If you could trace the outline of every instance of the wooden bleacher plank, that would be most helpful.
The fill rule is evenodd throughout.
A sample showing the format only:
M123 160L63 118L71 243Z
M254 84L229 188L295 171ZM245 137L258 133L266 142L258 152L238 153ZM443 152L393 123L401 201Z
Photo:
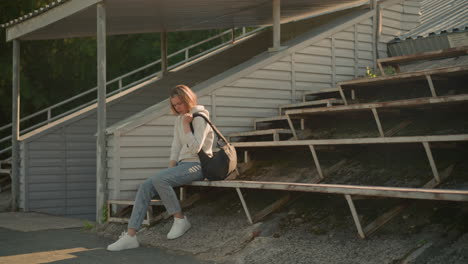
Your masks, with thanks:
M443 142L464 141L468 141L468 134L459 134L457 135L444 135L422 136L389 137L369 138L334 139L306 140L275 141L255 142L239 142L231 143L237 148L267 147L303 146L316 145L337 145L372 144L380 144L403 143L411 143L434 142Z
M228 136L231 137L235 137L252 136L269 135L277 133L280 134L290 134L292 133L290 129L269 129L265 130L258 130L243 132L233 133Z
M396 198L433 200L467 202L468 200L468 190L427 189L392 187L370 186L343 185L333 184L286 183L280 182L249 181L194 181L189 186L219 187L230 188L237 188L260 189L272 190L295 191L308 192L325 193L347 195L370 196Z
M304 93L304 96L315 95L325 93L339 92L339 89L337 88L324 88L326 89L322 89L313 91L309 91Z
M467 74L468 70L468 66L458 66L454 67L450 67L434 69L417 71L412 72L400 73L395 75L385 76L381 76L373 78L364 78L356 79L348 81L340 82L339 85L341 87L353 85L353 86L364 85L373 85L382 83L386 83L398 81L407 81L407 79L426 79L425 75L445 74L454 73Z
M378 66L381 71L383 75L385 75L384 68L386 66L395 66L402 63L407 63L422 60L437 59L451 57L459 56L463 56L468 54L468 46L462 46L460 47L451 48L449 49L432 51L420 53L393 57L378 59L377 62Z
M335 112L352 111L366 110L383 108L400 107L409 107L425 105L457 103L458 102L468 101L468 93L463 95L459 95L443 96L435 98L430 97L413 99L398 100L394 101L385 102L369 103L348 105L329 107L314 108L298 109L287 110L285 113L286 116L305 115L317 113Z
M334 98L326 98L328 99L323 99L319 100L309 101L298 103L281 105L280 108L281 109L289 108L304 107L309 106L326 105L324 106L330 105L343 104L343 100L338 99Z
M108 200L109 205L110 204L121 205L134 205L134 200L117 200L113 199L115 200ZM162 202L159 200L151 200L150 205L162 205Z

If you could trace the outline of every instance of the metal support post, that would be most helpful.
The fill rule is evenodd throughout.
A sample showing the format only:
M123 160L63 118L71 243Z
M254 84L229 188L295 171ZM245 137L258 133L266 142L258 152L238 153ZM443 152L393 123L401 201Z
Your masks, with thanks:
M432 97L437 97L437 96L433 82L431 76L426 74L425 76L427 81L428 81L428 83L431 93Z
M380 137L384 137L385 135L383 130L382 127L377 111L375 108L372 108L372 112L374 116L378 129L380 136Z
M423 145L427 155L432 171L436 182L440 183L441 181L434 159L428 142L422 142Z
M338 85L340 95L345 105L348 105L345 95L341 86L342 85Z
M236 188L236 190L240 199L246 215L248 219L248 222L251 224L253 224L252 218L249 211L243 196L241 191L240 188Z
M309 145L310 150L313 156L314 161L316 166L317 171L319 175L319 177L322 181L324 178L323 174L317 155L315 149L313 145Z
M250 156L248 151L244 151L244 163L249 163L250 161Z
M96 192L97 190L96 199L96 221L101 222L102 218L102 210L106 203L107 198L106 197L106 143L105 133L106 125L106 10L104 2L97 4L97 68L98 90L98 99L97 97L98 105L97 114L98 118L97 131L97 185Z
M180 201L182 201L186 199L185 196L186 198L186 187L182 187L184 186L180 187Z
M272 0L273 6L273 47L268 50L271 52L273 52L281 50L281 20L280 22L281 14L281 5L280 0Z
M359 217L356 210L352 199L350 195L345 195L345 199L346 199L350 208L353 218L355 222L356 227L358 231L360 238L364 239L365 237L365 235L363 231L362 226L360 222Z
M295 130L294 125L289 115L286 114L286 117L291 130L293 134L293 138L296 140L298 140L297 134Z
M20 165L19 142L20 120L20 41L15 39L13 42L13 49L12 90L12 167L11 171L12 193L12 209L16 212L18 209L19 193L19 181L20 171L19 169ZM24 177L28 177L25 174Z

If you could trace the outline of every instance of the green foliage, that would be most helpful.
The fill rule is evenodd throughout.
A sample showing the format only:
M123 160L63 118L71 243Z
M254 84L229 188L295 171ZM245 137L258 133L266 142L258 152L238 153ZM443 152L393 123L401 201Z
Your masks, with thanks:
M377 73L376 75L373 70L368 66L366 68L366 76L369 78L373 78L377 77Z
M86 220L84 220L83 227L84 230L89 230L94 228L95 226L94 224Z
M370 78L374 78L382 75L380 70L379 70L376 72L372 71L374 70L368 66L366 68L366 77ZM396 69L392 66L387 66L383 68L384 70L385 75L392 75L396 74Z
M28 115L62 101L96 86L97 80L96 72L97 66L97 50L95 38L76 38L72 39L45 40L39 41L21 41L21 75L20 79L21 87L21 116ZM142 34L111 36L107 37L107 79L111 80L117 77L160 58L160 34L155 32L150 34ZM5 41L5 31L0 29L0 127L11 122L12 51L12 44ZM53 1L51 0L19 0L15 1L0 1L0 23L5 23ZM204 31L168 32L168 51L171 53L219 33L224 30L205 30ZM160 70L158 65L141 74L124 79L123 85L128 84L148 74ZM95 93L91 93L88 98L78 99L62 111L68 110L88 102L97 97ZM213 40L200 47L190 50L191 55L219 44L220 40ZM44 120L45 116L39 116L37 119ZM22 127L26 126L23 122Z
M385 75L392 75L396 74L396 69L392 66L386 66L385 68L384 66L384 71Z
M108 218L107 219L108 213L108 208L106 204L105 203L102 207L101 223L103 223L107 222Z

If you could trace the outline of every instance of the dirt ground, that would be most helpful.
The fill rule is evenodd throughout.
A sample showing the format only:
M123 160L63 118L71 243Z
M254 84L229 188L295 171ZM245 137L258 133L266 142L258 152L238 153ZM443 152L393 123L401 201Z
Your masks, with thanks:
M462 203L427 201L412 201L404 211L367 239L359 239L354 223L345 199L337 195L311 194L293 194L294 199L285 207L253 225L248 224L241 205L234 191L229 189L223 190L205 189L201 200L185 211L192 225L192 229L182 237L172 241L165 238L172 224L170 219L161 221L153 226L143 228L137 235L142 244L193 256L202 260L217 263L460 263L468 263L468 204ZM396 199L355 200L356 207L363 225L368 223L385 210L406 202ZM244 192L252 215L286 193L282 192L251 190ZM92 231L105 236L115 238L126 228L124 224L104 224L97 227Z
M193 227L185 236L170 242L165 237L173 222L169 218L139 232L138 237L143 244L194 256L199 259L216 263L412 263L468 263L468 204L457 202L425 201L412 201L388 198L358 199L354 201L362 225L366 226L380 215L397 206L407 206L403 211L366 239L360 239L347 203L343 196L330 194L300 193L259 190L242 190L252 216L288 193L291 198L286 206L252 225L248 223L241 204L234 189L192 188L191 193L201 193L202 198L185 211ZM423 152L410 147L403 152L399 149L386 149L387 155L377 155L368 149L346 149L342 151L333 150L331 156L327 155L329 149L319 152L326 167L326 183L414 187L420 186L433 178ZM288 151L269 153L266 149L256 160L242 167L242 179L247 180L308 182L316 175L313 162L306 152ZM447 156L448 163L441 159L441 171L446 171L447 181L443 188L468 189L468 180L466 176L467 161ZM122 224L103 224L92 231L115 239L126 227ZM458 158L464 149L453 151ZM421 159L415 158L416 154L421 154ZM331 169L328 164L338 164Z

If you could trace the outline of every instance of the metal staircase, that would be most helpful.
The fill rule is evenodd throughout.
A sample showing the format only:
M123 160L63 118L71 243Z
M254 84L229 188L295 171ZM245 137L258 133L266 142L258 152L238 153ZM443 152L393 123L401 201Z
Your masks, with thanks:
M196 62L207 59L216 54L230 48L233 44L237 44L262 31L266 27L252 28L247 28L243 27L225 31L216 35L177 51L168 55L168 60L171 59L172 64L168 65L168 71L175 70L179 71ZM72 107L71 105L82 98L97 91L97 86L86 91L39 111L21 118L20 125L23 124L20 134L22 135L53 122L61 118L74 113L97 102L95 99L77 107ZM161 58L143 66L117 77L107 82L107 88L108 90L107 97L118 96L129 89L149 80L153 82L162 78L162 71L158 71L133 81L134 77L142 74L161 64ZM0 138L0 158L6 156L8 157L11 150L11 135ZM201 46L216 39L220 39L222 43L213 47L199 52ZM0 135L8 134L11 129L12 123L0 126ZM177 61L172 58L183 57ZM36 123L32 123L33 119Z

